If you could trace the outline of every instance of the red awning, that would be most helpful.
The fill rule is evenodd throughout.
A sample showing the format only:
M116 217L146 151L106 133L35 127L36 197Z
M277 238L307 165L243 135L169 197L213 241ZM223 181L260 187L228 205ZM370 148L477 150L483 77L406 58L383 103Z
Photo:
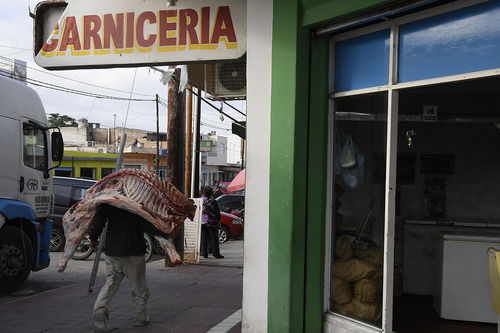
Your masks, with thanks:
M246 169L244 169L237 174L237 175L231 182L228 186L227 189L229 192L233 192L238 191L245 189L245 181Z

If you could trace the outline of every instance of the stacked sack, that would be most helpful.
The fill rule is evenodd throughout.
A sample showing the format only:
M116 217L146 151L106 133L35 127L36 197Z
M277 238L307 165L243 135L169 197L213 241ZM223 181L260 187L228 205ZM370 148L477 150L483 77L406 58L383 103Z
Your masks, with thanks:
M354 318L367 321L376 321L380 319L381 315L381 299L383 254L377 248L359 249L353 249L351 242L347 236L343 235L337 238L336 247L336 259L334 265L333 296L336 311L344 315Z

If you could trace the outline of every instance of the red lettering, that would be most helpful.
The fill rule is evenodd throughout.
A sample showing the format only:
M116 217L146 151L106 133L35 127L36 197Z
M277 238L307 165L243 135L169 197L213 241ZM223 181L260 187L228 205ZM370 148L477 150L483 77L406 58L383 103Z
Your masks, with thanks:
M52 37L49 41L49 42L44 44L42 48L43 51L46 52L51 52L56 50L59 40L60 39ZM59 27L57 23L53 31L59 30Z
M149 21L150 25L156 23L156 17L154 13L150 11L141 13L138 17L137 22L137 42L140 47L146 48L150 47L154 44L156 40L156 34L150 34L147 39L144 35L144 26L146 21Z
M213 36L212 34L211 44L218 44L222 36L226 36L229 43L237 42L236 36L233 25L229 7L227 6L222 6L218 8L218 9L214 25Z
M177 16L177 10L161 10L159 13L159 46L172 46L176 45L176 37L168 37L168 31L175 31L177 26L175 22L168 22L168 18Z
M83 50L89 50L92 48L91 41L92 40L95 49L102 49L102 43L100 38L99 33L101 26L101 20L99 16L95 15L88 15L83 17L83 27L84 31L83 36Z
M103 30L104 44L104 48L108 49L111 48L111 38L113 41L115 48L120 49L124 47L124 42L123 44L124 36L124 13L120 13L116 15L116 23L114 19L113 14L104 14Z
M199 44L197 33L195 29L198 23L198 15L196 11L192 9L181 9L179 15L179 40L178 45L187 45L187 35L189 32L189 39L191 44ZM187 22L189 17L189 23Z
M127 22L126 41L126 47L129 48L133 48L134 46L134 23L135 13L131 12L130 12L128 13L127 14Z
M67 17L65 22L63 35L61 41L60 51L66 51L68 46L73 46L73 50L78 51L76 50L81 50L81 45L78 30L76 23L76 20L74 16Z
M210 29L210 7L202 7L201 10L201 43L203 44L207 44L209 43Z

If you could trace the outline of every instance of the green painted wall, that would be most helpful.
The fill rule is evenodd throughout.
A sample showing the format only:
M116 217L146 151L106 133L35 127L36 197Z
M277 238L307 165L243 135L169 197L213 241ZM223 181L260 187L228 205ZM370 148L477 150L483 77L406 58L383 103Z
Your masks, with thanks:
M273 37L280 36L273 43L273 75L272 91L270 179L269 257L269 271L268 326L269 332L303 332L304 293L305 231L306 162L305 156L307 152L307 100L296 100L294 96L307 89L308 79L307 75L308 53L307 48L301 48L300 45L308 45L308 41L299 23L299 0L278 0L274 2Z
M307 26L331 20L343 15L388 2L379 0L339 1L315 0L274 0L272 77L270 183L269 242L268 332L322 332L325 217L327 136L328 80L328 37L311 37L312 30Z
M356 12L389 3L393 3L397 1L392 0L357 0L353 1L337 0L301 0L302 8L302 24L305 26L312 25L327 21Z

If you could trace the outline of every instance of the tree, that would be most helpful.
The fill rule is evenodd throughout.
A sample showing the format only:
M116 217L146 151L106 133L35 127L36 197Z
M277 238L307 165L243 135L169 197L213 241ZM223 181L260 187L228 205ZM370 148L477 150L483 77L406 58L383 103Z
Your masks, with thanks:
M61 115L58 113L50 113L48 119L49 126L54 127L75 127L78 125L75 119L67 115Z

